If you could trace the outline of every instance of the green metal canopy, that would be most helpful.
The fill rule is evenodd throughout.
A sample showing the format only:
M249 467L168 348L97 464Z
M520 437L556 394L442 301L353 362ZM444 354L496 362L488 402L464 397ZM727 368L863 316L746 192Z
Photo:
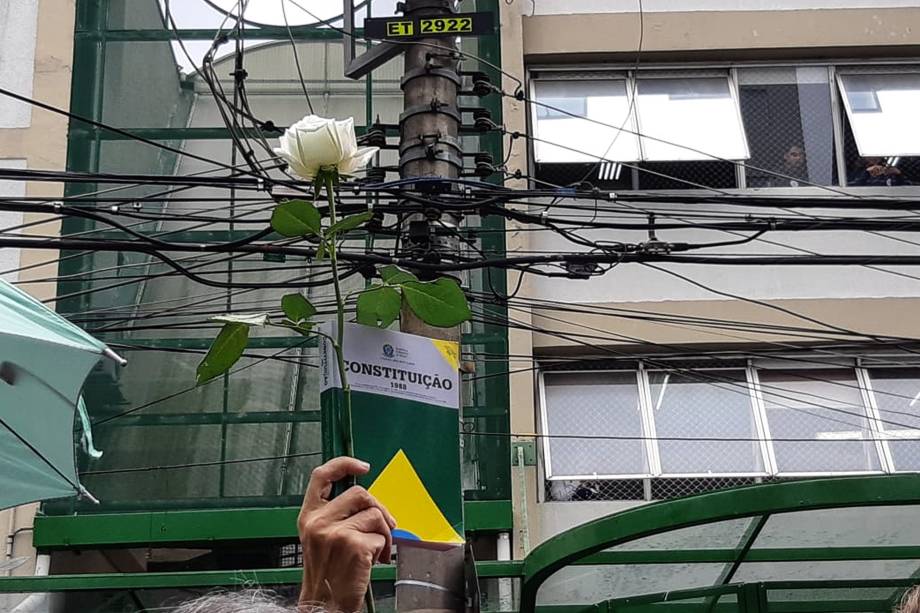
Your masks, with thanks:
M578 526L541 544L525 559L520 611L561 608L565 610L666 611L890 611L904 587L920 581L920 474L833 478L765 484L727 490L640 506Z
M74 423L83 384L90 371L104 355L121 360L102 343L61 317L32 297L0 279L0 468L0 509L35 501L86 493L79 483L75 468Z

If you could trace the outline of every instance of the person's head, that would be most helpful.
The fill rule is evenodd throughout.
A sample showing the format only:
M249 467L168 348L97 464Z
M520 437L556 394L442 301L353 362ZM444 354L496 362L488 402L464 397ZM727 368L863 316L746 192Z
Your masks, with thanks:
M909 590L905 593L897 610L897 613L920 613L920 585L917 585Z
M804 166L805 162L805 153L803 148L798 145L791 145L786 151L783 156L783 161L786 166L790 168L800 168Z
M884 158L880 157L864 157L862 159L864 168L869 168L875 166L885 166L886 162Z
M237 592L215 592L186 602L173 609L172 613L307 613L307 609L303 607L299 608L295 606L290 607L283 605L278 597L272 593L261 590L246 590ZM317 608L310 613L322 613L323 609Z

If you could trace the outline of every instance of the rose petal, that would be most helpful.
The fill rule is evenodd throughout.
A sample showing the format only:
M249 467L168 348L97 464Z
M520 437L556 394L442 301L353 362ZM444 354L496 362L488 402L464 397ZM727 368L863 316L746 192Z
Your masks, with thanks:
M288 164L291 170L297 175L305 179L310 180L315 176L317 169L306 166L299 161L297 157L284 150L284 149L277 148L273 151L285 160Z
M355 154L358 148L355 134L353 117L340 122L336 122L336 128L339 135L339 139L342 144L342 159L350 158Z
M340 151L333 132L328 123L310 128L302 128L298 132L299 155L303 164L307 166L315 165L320 167L336 165L340 160Z
M376 147L362 147L356 151L355 155L342 161L338 166L339 173L346 176L354 174L357 171L364 168L375 154L380 150Z

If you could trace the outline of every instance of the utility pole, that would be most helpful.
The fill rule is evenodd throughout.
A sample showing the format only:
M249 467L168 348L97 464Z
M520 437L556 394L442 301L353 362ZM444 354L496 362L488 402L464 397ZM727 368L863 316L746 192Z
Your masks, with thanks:
M462 118L457 102L461 84L457 43L454 37L421 38L406 47L402 88L404 95L404 110L400 118L399 170L401 178L440 177L448 181L419 184L421 191L429 187L435 192L450 190L463 169L463 154L459 135ZM397 558L396 600L399 612L420 610L465 611L467 602L465 547L459 546L438 550L400 544ZM401 229L404 249L410 257L421 261L438 262L444 253L457 253L459 242L453 231L459 227L460 219L433 209L428 212L410 215ZM460 343L460 327L438 328L428 326L404 305L400 315L401 331ZM419 23L418 18L451 16L454 12L454 0L406 0L403 6L405 17Z
M455 37L420 38L407 46L402 87L404 95L404 110L400 118L400 176L404 179L420 177L441 177L448 180L458 178L464 167L460 136L462 116L457 104L461 83L459 72L459 54ZM413 214L403 225L402 234L410 256L421 260L437 262L443 253L456 253L459 249L459 241L452 231L458 228L460 219L433 209L424 214ZM427 326L405 307L399 320L403 331L430 337L460 342L460 327L446 329ZM454 0L405 0L404 13L407 18L451 16L454 12ZM452 189L452 184L447 182L431 189Z

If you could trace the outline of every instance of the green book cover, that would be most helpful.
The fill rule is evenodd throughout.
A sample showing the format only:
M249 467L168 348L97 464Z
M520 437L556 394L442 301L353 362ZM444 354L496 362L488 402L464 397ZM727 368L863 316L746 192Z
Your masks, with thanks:
M464 533L460 465L459 430L460 381L459 376L459 347L457 343L355 324L346 324L343 354L351 393L352 431L355 456L370 463L370 472L357 480L392 512L397 522L394 538L433 543L462 543ZM331 342L326 339L321 355L321 410L324 458L328 459L343 453L343 395L335 352ZM322 326L324 333L335 339L336 329L334 323Z

